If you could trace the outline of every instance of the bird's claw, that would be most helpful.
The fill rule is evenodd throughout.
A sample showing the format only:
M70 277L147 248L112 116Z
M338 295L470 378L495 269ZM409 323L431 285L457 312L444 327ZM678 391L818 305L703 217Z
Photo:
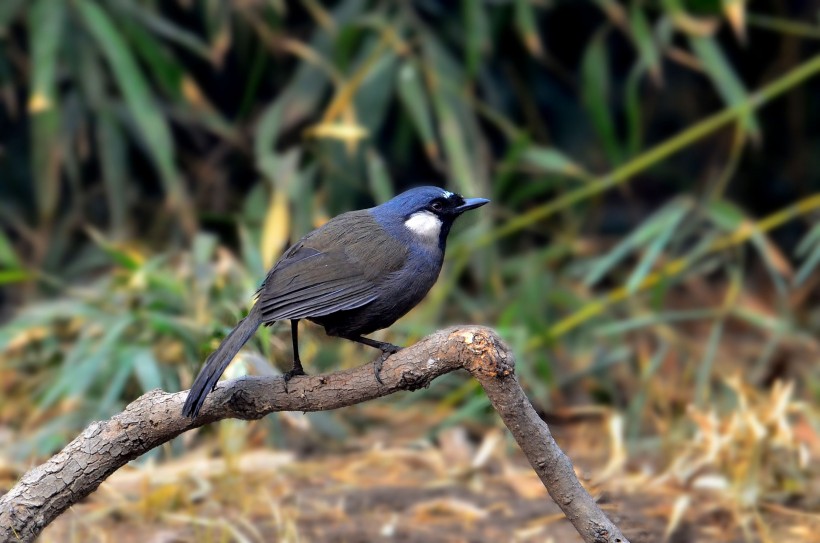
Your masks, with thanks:
M283 374L284 383L284 387L286 394L288 391L288 382L293 378L299 376L303 376L307 375L305 371L300 367L294 367L287 372Z
M384 363L391 355L396 353L402 348L392 345L387 348L382 350L382 354L375 360L374 365L374 369L375 377L377 381L380 385L385 385L380 376L380 373Z

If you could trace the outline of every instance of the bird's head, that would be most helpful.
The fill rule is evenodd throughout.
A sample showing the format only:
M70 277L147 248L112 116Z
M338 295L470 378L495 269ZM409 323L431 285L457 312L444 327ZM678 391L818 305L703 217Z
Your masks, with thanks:
M479 198L464 198L460 195L437 187L424 186L411 189L395 197L389 201L373 209L375 215L385 214L395 219L399 219L403 226L415 237L427 242L439 244L443 247L447 235L455 219L466 211L480 207L488 203L489 199Z

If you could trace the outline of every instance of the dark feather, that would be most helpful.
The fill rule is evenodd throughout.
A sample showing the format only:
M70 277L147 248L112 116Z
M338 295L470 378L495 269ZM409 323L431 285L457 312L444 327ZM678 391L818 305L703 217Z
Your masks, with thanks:
M300 319L325 316L332 313L359 308L378 299L381 284L404 265L407 255L406 247L380 227L367 209L340 215L304 238L287 251L268 275L259 291L257 304L264 322L289 319Z

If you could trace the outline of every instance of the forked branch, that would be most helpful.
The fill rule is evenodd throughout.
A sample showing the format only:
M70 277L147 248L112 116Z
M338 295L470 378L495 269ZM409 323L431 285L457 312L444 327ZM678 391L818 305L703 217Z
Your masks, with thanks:
M330 374L293 378L286 392L282 377L247 377L220 383L207 400L199 416L193 420L183 417L181 411L187 392L171 393L155 390L148 392L127 406L123 412L105 421L93 423L61 451L43 464L31 470L6 494L0 498L0 541L32 542L49 523L72 505L91 493L111 474L129 461L191 429L225 418L257 419L275 411L317 411L334 409L374 399L401 390L413 390L427 386L435 377L459 369L466 369L481 383L494 406L551 495L587 543L629 543L617 527L608 519L576 478L571 462L554 441L546 424L538 417L519 384L514 372L514 360L511 352L491 329L473 326L461 326L438 331L387 359L381 371L382 385L376 381L372 364Z

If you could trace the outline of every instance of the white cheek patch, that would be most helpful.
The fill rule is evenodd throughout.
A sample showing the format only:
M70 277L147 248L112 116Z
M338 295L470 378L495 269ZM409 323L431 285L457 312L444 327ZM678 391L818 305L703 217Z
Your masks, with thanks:
M442 222L436 215L428 211L422 211L412 214L404 223L407 228L416 235L425 239L438 241L441 230Z

